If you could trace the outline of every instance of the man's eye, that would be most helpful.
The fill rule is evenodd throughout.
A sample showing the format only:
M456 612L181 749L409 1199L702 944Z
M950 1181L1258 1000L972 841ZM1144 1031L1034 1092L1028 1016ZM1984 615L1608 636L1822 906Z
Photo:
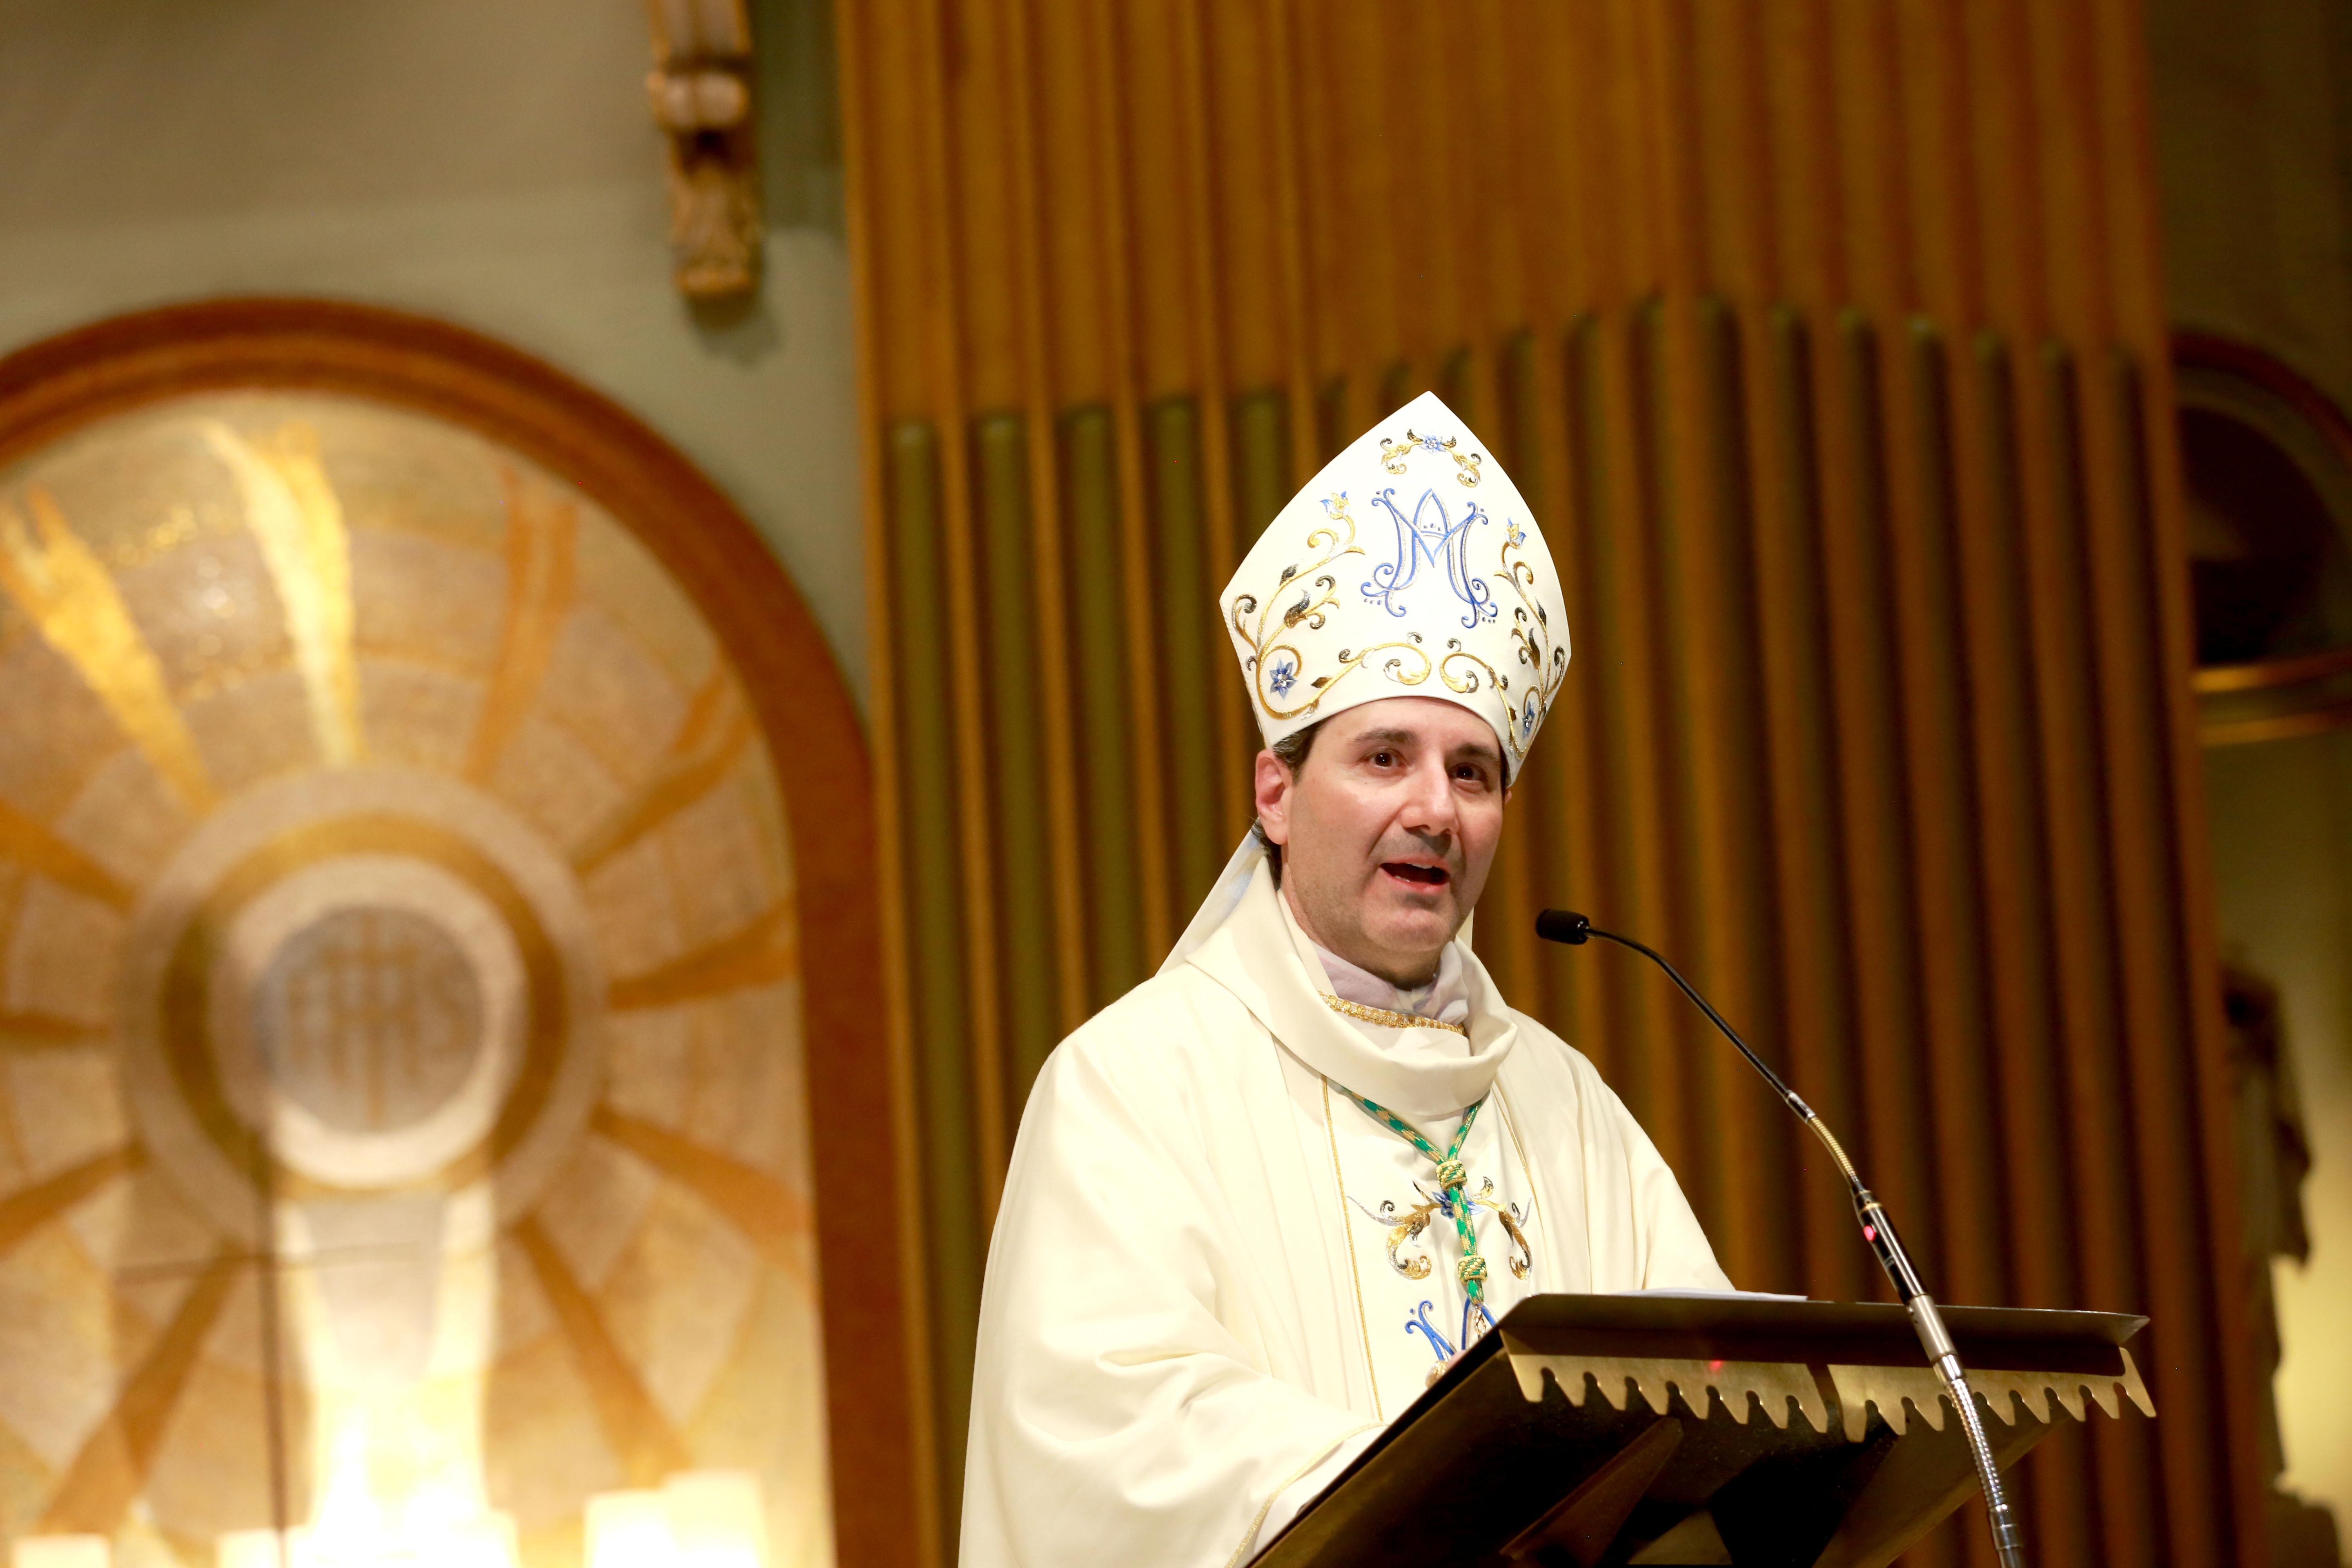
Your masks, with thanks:
M1391 764L1394 760L1394 753L1385 751L1381 751L1372 754L1371 760L1375 765L1384 767Z

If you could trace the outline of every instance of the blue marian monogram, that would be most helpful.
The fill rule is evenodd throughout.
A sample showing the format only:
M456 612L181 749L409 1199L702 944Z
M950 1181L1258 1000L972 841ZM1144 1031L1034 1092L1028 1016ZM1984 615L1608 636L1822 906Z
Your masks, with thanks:
M1473 500L1458 521L1450 517L1444 500L1434 489L1425 490L1409 519L1395 502L1395 490L1390 487L1373 498L1392 517L1397 531L1395 560L1375 567L1362 589L1365 597L1401 619L1408 607L1394 597L1414 585L1423 566L1444 574L1448 588L1468 608L1460 625L1473 630L1482 622L1494 620L1498 613L1489 584L1471 570L1467 557L1472 526L1490 521Z

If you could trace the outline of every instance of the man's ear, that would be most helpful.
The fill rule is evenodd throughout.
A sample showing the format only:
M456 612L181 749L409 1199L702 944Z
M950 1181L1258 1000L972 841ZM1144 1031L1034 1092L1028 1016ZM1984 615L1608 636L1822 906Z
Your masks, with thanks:
M1255 756L1254 798L1257 820L1267 839L1277 846L1287 842L1287 808L1296 780L1289 768L1269 750L1263 750Z

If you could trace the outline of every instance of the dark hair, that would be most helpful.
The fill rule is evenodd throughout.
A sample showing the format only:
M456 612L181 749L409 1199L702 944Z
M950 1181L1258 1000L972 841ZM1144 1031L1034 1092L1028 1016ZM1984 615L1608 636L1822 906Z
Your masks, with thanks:
M1326 719L1286 735L1268 748L1296 777L1306 763L1320 729L1329 721Z

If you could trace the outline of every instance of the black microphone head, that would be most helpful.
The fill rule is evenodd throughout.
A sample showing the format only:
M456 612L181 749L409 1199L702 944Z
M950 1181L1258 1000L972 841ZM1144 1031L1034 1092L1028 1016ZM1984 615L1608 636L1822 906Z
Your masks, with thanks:
M1536 933L1542 939L1573 945L1583 944L1588 941L1591 926L1589 919L1581 913L1556 909L1542 910L1536 919Z

